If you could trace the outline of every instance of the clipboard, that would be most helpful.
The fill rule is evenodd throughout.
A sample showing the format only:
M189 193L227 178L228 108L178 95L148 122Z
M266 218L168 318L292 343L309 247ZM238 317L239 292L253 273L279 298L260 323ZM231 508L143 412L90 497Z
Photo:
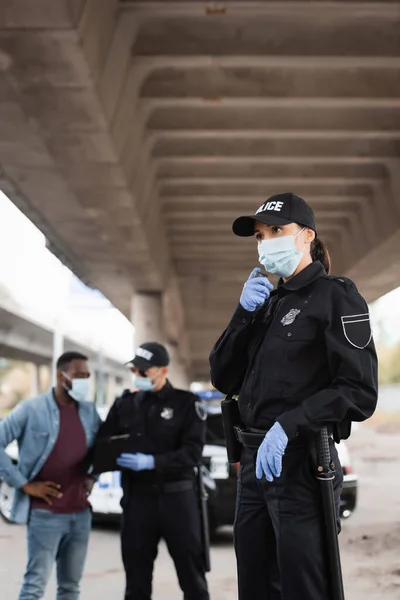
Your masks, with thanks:
M129 453L134 451L132 442L132 438L130 434L124 434L101 439L96 442L93 452L92 471L93 474L98 474L112 471L121 470L116 463L118 457L123 453Z

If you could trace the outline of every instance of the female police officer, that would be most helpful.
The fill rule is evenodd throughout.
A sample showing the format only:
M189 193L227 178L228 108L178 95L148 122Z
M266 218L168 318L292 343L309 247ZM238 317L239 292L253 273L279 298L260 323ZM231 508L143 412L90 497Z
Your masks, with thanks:
M235 545L238 567L239 600L324 600L330 598L318 484L315 478L310 439L325 425L336 439L349 435L351 421L361 421L371 416L377 401L377 362L366 303L351 280L329 276L330 260L327 250L318 238L313 211L303 199L291 193L272 196L253 215L237 218L232 227L237 236L256 236L260 262L268 273L280 276L279 286L275 291L266 277L255 277L256 269L244 285L239 304L228 326L213 348L210 358L212 379L216 388L226 393L239 393L239 409L244 433L238 435L243 446L239 475L235 530ZM338 511L342 479L340 464L332 439L331 454L336 466L335 493Z

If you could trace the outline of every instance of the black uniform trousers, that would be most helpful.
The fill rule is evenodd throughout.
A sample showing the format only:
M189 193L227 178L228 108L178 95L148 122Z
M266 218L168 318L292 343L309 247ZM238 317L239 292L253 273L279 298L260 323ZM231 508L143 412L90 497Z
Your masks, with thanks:
M126 587L125 600L151 600L153 568L159 542L162 537L165 541L169 552L174 562L180 586L184 594L184 600L208 600L209 596L207 587L202 550L200 514L194 489L168 493L157 490L140 489L130 492L123 500L123 514L121 538L123 563L126 575Z
M297 440L290 443L283 458L282 475L271 483L255 478L256 449L244 448L238 478L238 489L234 535L238 572L239 600L329 600L328 566L323 527L323 517L320 493L310 450L307 441ZM339 505L343 476L336 449L332 440L331 451L336 467L336 476L334 484L337 509L338 531L340 530Z

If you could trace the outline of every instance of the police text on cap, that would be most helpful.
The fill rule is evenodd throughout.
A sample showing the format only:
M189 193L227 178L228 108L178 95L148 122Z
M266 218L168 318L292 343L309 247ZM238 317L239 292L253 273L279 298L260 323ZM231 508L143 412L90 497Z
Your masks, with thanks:
M140 347L136 350L136 356L138 356L145 359L146 360L150 361L153 357L153 353L147 350Z
M267 201L257 210L255 214L269 210L273 210L279 212L280 212L284 204L282 201Z

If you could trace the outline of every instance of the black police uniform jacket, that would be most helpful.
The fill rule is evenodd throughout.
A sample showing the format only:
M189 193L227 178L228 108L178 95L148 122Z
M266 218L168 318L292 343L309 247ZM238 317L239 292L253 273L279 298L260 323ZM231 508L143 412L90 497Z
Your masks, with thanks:
M155 459L155 469L136 472L127 469L123 473L122 483L125 492L126 485L135 482L143 484L160 484L164 482L184 480L193 478L193 468L201 462L205 433L205 425L206 415L203 404L195 394L175 388L168 382L159 392L126 392L115 401L99 431L98 438L129 434L131 438L131 452L153 455Z
M328 276L322 264L317 260L285 283L281 282L265 304L254 312L248 312L239 305L230 323L215 345L210 356L212 382L217 389L227 394L239 394L239 410L244 427L267 430L278 420L290 439L305 431L318 431L322 426L331 425L336 438L349 436L351 421L363 421L373 414L377 401L377 362L367 305L350 279Z

